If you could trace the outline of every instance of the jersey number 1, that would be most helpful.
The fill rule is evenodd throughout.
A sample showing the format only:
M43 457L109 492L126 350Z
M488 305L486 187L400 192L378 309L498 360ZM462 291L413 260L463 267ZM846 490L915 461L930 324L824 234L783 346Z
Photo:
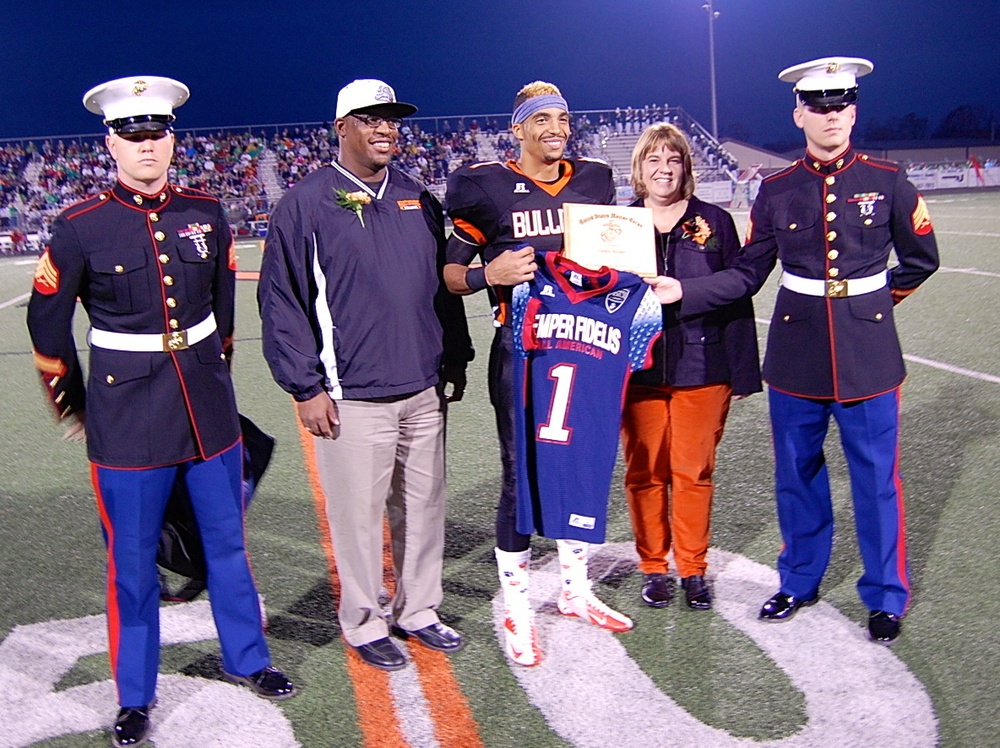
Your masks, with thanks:
M548 412L547 422L539 426L537 438L541 441L563 443L568 443L572 433L572 429L566 427L566 423L576 366L568 364L559 364L552 367L547 376L555 381Z

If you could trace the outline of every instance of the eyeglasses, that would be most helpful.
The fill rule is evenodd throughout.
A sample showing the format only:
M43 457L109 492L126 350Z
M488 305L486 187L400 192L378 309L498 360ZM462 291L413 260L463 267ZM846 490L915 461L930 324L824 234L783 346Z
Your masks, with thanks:
M153 131L119 132L115 133L123 139L136 143L148 140L159 140L164 138L169 134L169 130L157 130Z
M375 115L352 113L349 116L353 117L372 129L376 129L384 123L388 124L390 128L398 130L404 121L400 118L394 117L383 117Z

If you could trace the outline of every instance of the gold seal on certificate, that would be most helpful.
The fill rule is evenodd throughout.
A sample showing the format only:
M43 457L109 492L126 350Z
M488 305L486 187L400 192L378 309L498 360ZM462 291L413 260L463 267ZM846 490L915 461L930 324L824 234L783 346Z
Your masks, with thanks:
M589 269L599 269L604 266L633 273L643 277L652 277L657 275L654 228L652 210L644 207L626 207L572 203L564 203L563 208L565 257Z

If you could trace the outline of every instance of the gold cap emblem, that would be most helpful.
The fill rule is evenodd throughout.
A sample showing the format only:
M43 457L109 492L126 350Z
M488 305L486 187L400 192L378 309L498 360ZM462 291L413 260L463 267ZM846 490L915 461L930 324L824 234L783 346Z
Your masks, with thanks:
M134 82L132 89L132 94L136 96L142 95L148 88L148 84L142 79L139 79Z
M826 69L828 73L836 73L840 67L840 63L837 61L832 61L827 64Z

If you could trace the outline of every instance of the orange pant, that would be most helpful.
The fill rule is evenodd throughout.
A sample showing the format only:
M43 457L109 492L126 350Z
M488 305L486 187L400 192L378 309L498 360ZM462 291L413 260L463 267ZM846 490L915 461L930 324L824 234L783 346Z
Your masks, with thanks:
M718 445L722 437L731 397L731 388L727 383L694 387L650 386L632 386L628 387L622 421L622 436L626 463L625 486L639 558L639 569L644 573L666 573L667 555L672 543L677 571L682 577L704 574L710 535L710 516L714 485L712 479Z

